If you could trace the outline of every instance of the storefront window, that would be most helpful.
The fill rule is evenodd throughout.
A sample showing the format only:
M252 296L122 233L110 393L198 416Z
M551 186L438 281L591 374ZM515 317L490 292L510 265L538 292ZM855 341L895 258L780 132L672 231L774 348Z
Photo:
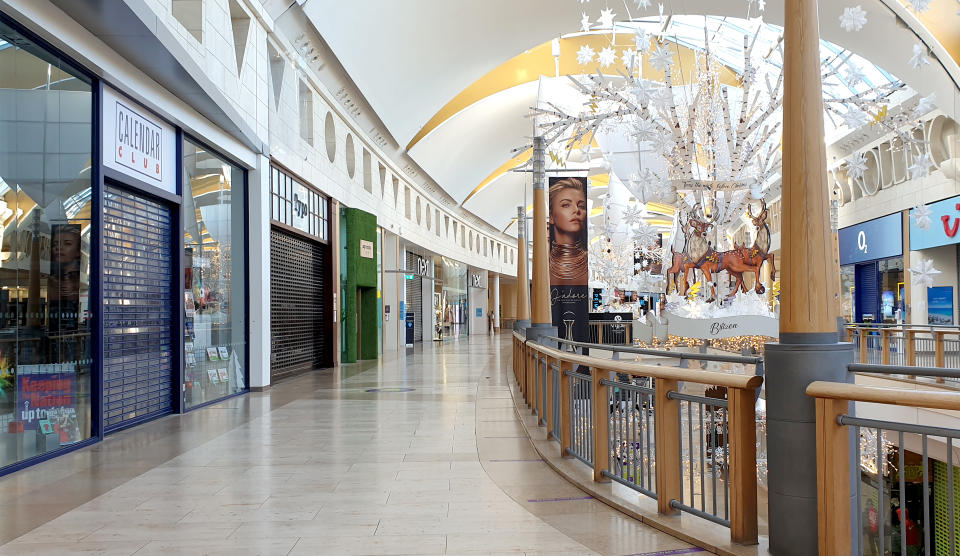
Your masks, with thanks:
M91 437L90 246L99 240L91 225L92 85L86 77L0 21L0 123L0 217L0 445L0 468L85 440Z
M183 146L184 252L184 336L185 404L188 408L246 390L246 293L244 236L245 232L244 203L246 188L244 171L201 146L185 139Z
M442 296L444 304L443 325L443 335L453 337L466 336L468 332L467 317L468 313L467 282L467 265L442 256L441 261Z
M895 322L899 315L902 320L904 305L904 274L903 261L901 257L878 261L879 278L880 306L881 318L883 322Z
M842 316L846 322L854 322L855 318L855 309L854 305L855 293L855 265L846 265L841 267L841 286Z

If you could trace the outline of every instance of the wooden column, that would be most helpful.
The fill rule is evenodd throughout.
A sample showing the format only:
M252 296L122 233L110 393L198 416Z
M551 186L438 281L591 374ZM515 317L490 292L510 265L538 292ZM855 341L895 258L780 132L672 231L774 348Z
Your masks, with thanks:
M933 335L935 346L935 367L945 368L945 344L944 346L945 333L941 331L935 331ZM944 377L936 377L936 383L944 383Z
M601 473L609 468L609 410L607 386L601 384L601 379L609 378L610 372L604 369L593 367L592 374L593 398L592 402L593 416L593 480L599 482L607 482L611 481Z
M543 137L534 137L533 170L533 252L532 275L532 307L531 320L532 324L544 324L549 325L552 321L549 290L550 286L549 263L549 238L547 224L547 199L546 180L544 170L544 154Z
M904 332L906 347L906 366L916 366L916 331L912 329L909 329Z
M758 544L756 435L755 396L753 391L736 388L729 388L730 476L730 503L731 541L743 544Z
M517 322L530 321L529 286L527 264L526 221L524 206L518 207L518 232L517 275L518 279L517 290L517 297L516 318Z
M867 352L869 340L869 329L864 327L858 327L859 337L859 362L865 364L868 362L868 357Z
M658 513L665 515L676 515L680 511L670 506L671 500L682 501L682 480L680 454L680 442L681 432L679 406L679 401L667 397L668 392L677 390L679 381L659 378L655 378L655 439L656 485Z
M881 354L881 364L887 365L890 364L890 339L892 330L888 328L880 328Z
M785 0L784 54L783 151L781 262L782 267L780 324L781 342L794 343L782 334L812 334L835 333L841 309L838 280L839 268L831 233L829 203L830 188L827 183L825 150L817 4L816 0Z
M849 480L850 452L850 437L847 429L837 422L838 417L848 413L849 401L817 398L816 403L817 418L816 423L817 464L818 540L819 554L825 556L843 556L851 554L851 511L850 504L851 496Z

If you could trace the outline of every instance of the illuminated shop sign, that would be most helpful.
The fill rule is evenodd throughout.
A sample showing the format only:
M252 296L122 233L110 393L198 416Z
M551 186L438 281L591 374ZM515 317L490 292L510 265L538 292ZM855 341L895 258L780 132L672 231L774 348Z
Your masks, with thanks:
M899 256L902 256L902 218L900 213L896 213L845 228L839 230L839 248L840 264L844 265Z
M175 130L144 108L105 86L102 98L102 138L103 162L105 166L176 195L175 160Z
M914 220L916 210L910 209L910 250L921 250L940 246L960 243L960 195L927 205L931 212L929 226L925 229L919 227Z

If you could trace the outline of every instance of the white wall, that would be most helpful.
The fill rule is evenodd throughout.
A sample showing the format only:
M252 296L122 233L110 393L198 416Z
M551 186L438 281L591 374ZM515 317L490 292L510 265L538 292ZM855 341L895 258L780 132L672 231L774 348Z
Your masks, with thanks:
M468 292L469 314L468 318L470 334L487 334L488 330L487 313L490 307L488 297L489 280L488 273L484 270L472 268L468 268ZM473 287L471 280L473 274L479 274L482 287ZM477 316L477 309L480 308L480 316Z
M395 234L384 231L382 250L383 258L382 293L382 300L384 308L383 335L383 352L388 353L394 351L398 348L398 341L402 345L402 340L399 335L403 328L398 329L399 317L399 301L403 294L397 295L402 285L398 282L403 279L403 275L395 272L385 272L389 270L396 270L398 266L398 242ZM388 315L386 309L389 305L390 311Z

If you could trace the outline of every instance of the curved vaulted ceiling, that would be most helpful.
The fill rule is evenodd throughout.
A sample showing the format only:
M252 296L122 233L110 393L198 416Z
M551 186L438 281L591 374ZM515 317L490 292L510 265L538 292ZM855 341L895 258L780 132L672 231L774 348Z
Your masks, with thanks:
M444 0L405 0L401 2L336 2L332 0L307 0L303 9L399 144L406 145L409 155L461 205L501 230L513 220L516 206L527 204L530 175L508 171L530 154L511 155L510 149L529 142L533 123L524 117L538 99L539 77L596 72L598 65L579 66L575 52L584 44L597 50L614 42L618 54L632 42L632 30L620 26L615 33L573 34L583 11L595 21L606 4L558 0L487 0L483 2L451 2ZM960 64L960 4L954 0L932 0L930 11L917 15L906 7L906 0L860 0L869 21L861 32L843 32L838 19L844 4L820 1L821 38L879 65L922 95L936 94L941 109L956 116L960 111ZM665 16L694 14L741 18L747 14L744 0L667 0L664 5ZM611 3L618 20L652 21L658 17L656 2L650 10L625 13L635 2ZM678 67L692 68L694 42L678 37L671 45ZM932 52L933 65L917 70L908 63L914 44L922 41ZM776 26L783 24L783 1L767 2L763 21ZM721 76L724 82L735 85L737 64L731 63ZM561 37L558 67L554 63L550 40ZM662 74L645 63L641 74L651 79L662 79ZM684 80L684 72L674 70L674 80ZM616 72L612 66L603 73Z

